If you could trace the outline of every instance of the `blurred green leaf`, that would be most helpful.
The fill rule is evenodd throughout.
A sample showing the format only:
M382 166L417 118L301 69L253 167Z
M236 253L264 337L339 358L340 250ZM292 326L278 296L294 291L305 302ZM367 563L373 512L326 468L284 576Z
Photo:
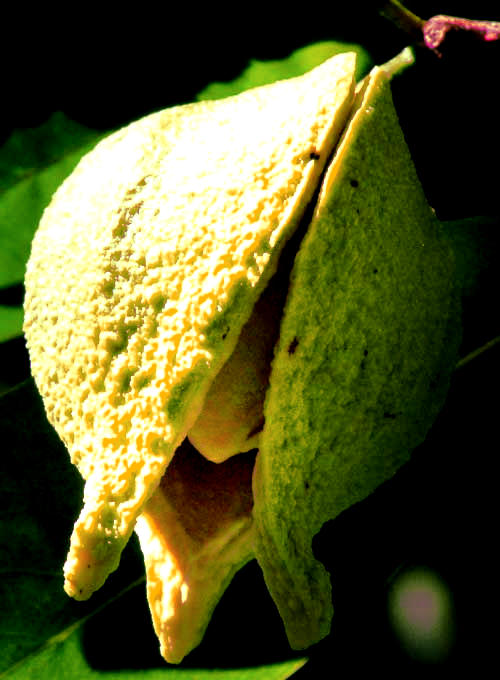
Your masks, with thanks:
M50 164L58 161L63 156L89 144L93 144L98 136L96 131L83 126L69 118L61 112L54 112L49 119L37 127L20 129L15 129L0 149L0 192L4 191L38 170L42 170Z
M23 316L23 310L21 306L11 306L0 305L0 343L9 340L22 334Z
M0 398L0 430L2 438L2 450L0 480L0 561L2 577L0 581L0 600L2 604L0 612L0 673L26 657L48 639L88 615L131 582L144 574L141 561L130 552L124 563L124 575L107 592L90 603L76 603L64 594L62 568L72 527L80 508L83 489L83 483L76 469L71 465L67 451L48 422L39 396L33 382L29 380Z
M44 209L47 205L56 189L61 183L72 171L83 154L91 149L96 143L92 142L77 150L70 153L42 170L38 170L12 186L0 196L0 287L12 285L23 280L25 271L25 265L29 256L32 239Z
M64 559L66 541L77 513L82 491L82 484L75 469L71 465L64 447L46 420L39 396L33 382L29 381L0 398L0 429L3 445L0 481L0 562L2 573L0 584L0 600L2 604L0 616L0 673L44 642L47 637L58 633L62 627L74 621L76 612L62 590L62 578L61 569Z
M304 661L291 661L271 666L233 670L182 669L167 667L161 669L100 672L91 668L85 658L81 630L78 626L75 631L73 628L50 640L35 654L30 657L6 676L13 680L118 680L285 680L304 665Z
M60 113L56 113L48 121L37 128L15 131L0 150L0 288L21 282L24 278L25 264L29 256L31 241L44 209L59 185L72 171L83 154L92 148L102 135L70 120Z
M366 74L373 64L368 52L359 45L332 41L325 41L312 44L297 50L285 59L264 61L251 60L249 65L239 77L229 82L215 82L209 85L196 96L198 100L218 99L237 94L250 88L270 83L280 79L295 77L303 74L336 54L355 50L358 56L356 75L358 80Z

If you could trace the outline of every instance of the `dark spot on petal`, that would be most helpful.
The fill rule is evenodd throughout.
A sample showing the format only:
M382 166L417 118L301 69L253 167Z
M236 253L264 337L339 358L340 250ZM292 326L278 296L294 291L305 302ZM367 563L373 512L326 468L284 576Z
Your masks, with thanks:
M315 151L312 151L309 156L311 160L319 160L320 158L320 154Z
M294 338L289 345L287 350L289 355L290 355L294 354L299 343L299 342L296 336Z
M112 280L106 280L101 284L100 285L100 289L103 295L108 298L112 297L114 291L115 285L115 281L111 279Z
M164 307L167 300L166 296L159 293L156 293L151 300L151 304L153 308L156 313L160 313Z

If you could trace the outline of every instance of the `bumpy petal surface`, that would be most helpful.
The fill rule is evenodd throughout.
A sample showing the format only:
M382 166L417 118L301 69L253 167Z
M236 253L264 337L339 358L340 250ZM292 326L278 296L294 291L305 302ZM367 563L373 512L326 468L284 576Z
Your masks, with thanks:
M313 556L312 539L324 523L363 498L394 473L424 437L441 406L458 351L458 304L454 286L454 264L440 233L440 225L428 205L420 185L393 106L388 78L383 69L375 69L358 93L351 118L326 173L315 214L296 257L265 405L265 423L254 475L256 553L268 587L281 613L292 647L305 648L329 633L332 614L332 597L329 573Z
M75 525L65 569L65 588L70 595L83 600L99 587L115 566L140 512L157 487L171 458L199 414L208 387L234 348L241 329L275 268L282 247L299 221L347 117L352 101L355 54L337 56L300 78L280 82L223 100L176 107L147 117L108 137L86 156L58 191L46 210L34 240L26 276L25 329L33 373L50 419L85 479L84 507Z

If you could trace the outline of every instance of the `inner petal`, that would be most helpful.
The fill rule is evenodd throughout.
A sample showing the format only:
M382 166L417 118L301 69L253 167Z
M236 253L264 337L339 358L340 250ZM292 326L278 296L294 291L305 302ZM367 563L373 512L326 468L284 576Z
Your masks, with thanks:
M254 556L252 477L256 454L255 450L234 457L223 463L215 464L202 457L186 439L177 451L160 484L137 520L136 529L145 559L148 600L156 633L160 641L161 653L168 662L177 663L200 642L215 607L236 572Z
M243 326L235 349L215 378L206 396L202 410L188 434L189 440L204 457L213 462L222 462L230 457L259 447L260 434L264 426L264 402L269 383L274 350L279 337L281 321L290 283L290 275L296 253L307 228L315 201L312 200L299 226L282 251L276 272L257 301L248 322Z
M221 464L216 464L203 457L186 439L176 452L160 483L160 491L175 511L179 522L188 536L197 543L203 543L214 537L221 529L238 519L250 516L253 504L252 489L252 475L256 454L255 450L233 457Z

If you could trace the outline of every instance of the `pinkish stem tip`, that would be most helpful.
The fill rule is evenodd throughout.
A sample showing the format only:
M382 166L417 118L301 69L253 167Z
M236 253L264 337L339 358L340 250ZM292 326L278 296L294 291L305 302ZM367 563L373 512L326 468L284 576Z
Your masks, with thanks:
M500 22L481 20L474 20L443 15L438 15L426 21L423 27L423 32L425 44L428 48L435 50L440 46L449 30L455 29L472 31L478 35L485 41L491 41L500 39Z

